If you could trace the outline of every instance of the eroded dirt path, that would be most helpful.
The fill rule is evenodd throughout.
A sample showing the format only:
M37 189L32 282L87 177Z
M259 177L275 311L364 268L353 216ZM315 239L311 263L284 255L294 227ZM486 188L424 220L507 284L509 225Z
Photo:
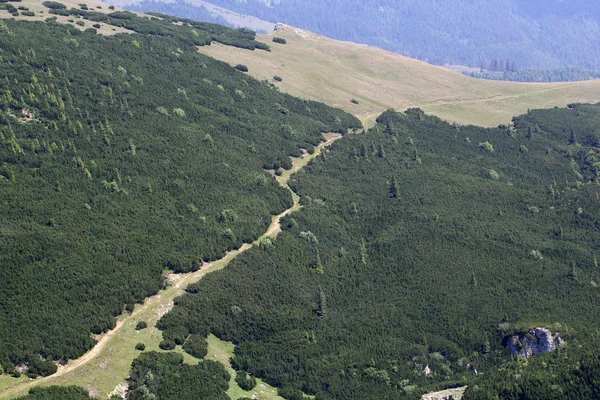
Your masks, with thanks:
M142 306L137 306L132 313L119 316L115 328L100 336L95 346L89 351L77 359L69 361L66 365L59 366L57 372L50 376L29 381L21 380L16 380L14 384L0 389L0 398L11 398L26 394L31 387L44 385L71 384L85 387L97 377L87 376L94 373L92 369L84 371L84 367L98 360L106 348L110 345L109 353L123 354L121 358L126 357L124 352L119 352L119 346L125 346L123 339L118 337L125 327L130 326L142 315L152 314L156 321L173 307L173 300L184 293L185 288L189 285L198 281L211 272L224 268L236 257L259 243L265 238L275 238L281 230L280 221L285 216L300 209L299 197L293 192L293 205L278 215L272 217L272 221L267 230L263 235L251 244L245 244L240 248L229 252L222 258L216 261L204 264L201 269L193 273L181 274L169 274L167 277L169 285L166 289L153 296L146 298ZM327 134L324 141L316 148L313 154L306 153L301 157L293 160L293 167L276 178L280 185L289 189L287 184L294 173L300 170L325 149L342 136L338 134ZM110 384L111 388L118 386L126 377L115 373ZM130 360L120 359L125 365L130 366L134 358ZM99 397L105 397L109 391L103 390Z

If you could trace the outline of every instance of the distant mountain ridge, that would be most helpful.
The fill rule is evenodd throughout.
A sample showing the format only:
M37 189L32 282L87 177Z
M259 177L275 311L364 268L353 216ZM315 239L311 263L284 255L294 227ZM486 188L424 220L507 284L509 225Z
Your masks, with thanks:
M555 0L549 1L531 0L484 0L474 3L468 0L422 0L365 0L359 3L336 0L309 1L289 0L266 1L260 0L210 0L212 4L271 22L282 22L334 38L372 45L437 64L452 63L480 67L492 67L496 69L527 68L550 68L574 66L595 70L600 69L600 14L596 2L585 0L566 2Z

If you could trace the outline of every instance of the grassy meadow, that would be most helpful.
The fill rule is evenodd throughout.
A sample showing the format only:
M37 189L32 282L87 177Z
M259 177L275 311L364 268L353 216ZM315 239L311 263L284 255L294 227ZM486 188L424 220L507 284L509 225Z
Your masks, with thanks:
M200 52L234 65L241 63L248 66L250 74L262 80L267 80L277 85L283 91L302 98L322 101L357 115L364 120L373 120L384 110L390 108L401 110L411 107L419 107L450 122L479 125L490 127L509 123L513 116L523 114L529 109L565 106L570 103L600 101L600 81L596 81L537 84L479 80L442 68L373 47L334 40L285 25L282 29L267 35L258 35L256 39L270 45L271 52L256 52L215 44L201 48ZM287 44L272 43L272 37L283 37ZM282 82L275 82L274 76L282 77Z

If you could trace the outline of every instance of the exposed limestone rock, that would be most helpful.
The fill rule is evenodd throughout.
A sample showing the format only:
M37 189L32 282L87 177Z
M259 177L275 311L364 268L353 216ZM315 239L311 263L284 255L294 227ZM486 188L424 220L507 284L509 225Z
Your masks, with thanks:
M548 329L542 328L536 328L527 332L520 332L513 336L507 338L505 346L508 348L512 355L518 356L522 358L528 358L538 354L542 354L554 351L565 343L563 339L557 336L555 338Z
M424 375L427 376L431 375L432 372L428 364L424 369L423 372Z

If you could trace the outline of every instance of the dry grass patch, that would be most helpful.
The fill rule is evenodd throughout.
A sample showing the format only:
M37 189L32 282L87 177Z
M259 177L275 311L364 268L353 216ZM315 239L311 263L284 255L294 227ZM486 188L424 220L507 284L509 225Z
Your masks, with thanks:
M261 80L272 82L283 91L302 98L320 101L355 114L364 120L372 120L384 110L390 108L401 110L411 107L420 107L447 120L463 124L476 123L487 126L493 126L510 121L513 116L525 113L528 108L542 108L550 106L564 106L572 102L600 102L600 81L537 84L479 80L455 72L373 47L329 39L306 31L283 25L278 25L278 30L268 35L258 35L258 40L270 45L272 52L250 51L217 44L200 48L200 52L234 65L241 63L248 66L250 74ZM274 36L285 38L287 44L272 43ZM274 75L282 77L281 83L273 80Z

